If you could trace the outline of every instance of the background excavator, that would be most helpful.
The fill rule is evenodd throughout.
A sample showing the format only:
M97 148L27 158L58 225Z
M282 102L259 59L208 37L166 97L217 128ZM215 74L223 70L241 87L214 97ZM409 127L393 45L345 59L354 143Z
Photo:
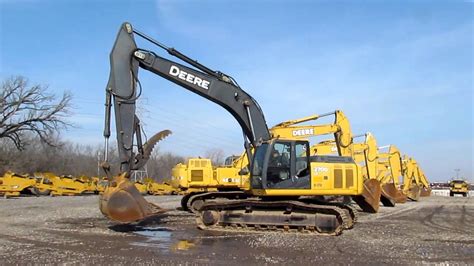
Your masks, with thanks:
M411 157L405 155L402 159L403 186L403 193L410 199L414 201L418 201L420 196L428 196L431 194L431 190L430 185L427 178L419 165L415 159Z
M395 202L394 195L385 189L378 176L379 171L378 166L378 155L376 139L371 133L366 133L366 134L351 136L352 140L350 145L348 145L346 149L336 149L339 145L338 140L326 140L314 145L314 151L318 154L333 154L337 150L342 153L341 155L353 157L354 161L362 166L362 174L364 179L364 183L372 195L374 202L382 202L384 206L395 207ZM364 137L364 142L354 142L353 140L360 137ZM375 211L378 211L379 204L374 205ZM356 202L361 199L353 198Z
M336 156L331 156L332 158L343 157L348 157L353 158L353 137L349 120L341 110L336 110L335 112L319 115L314 115L299 119L287 121L276 125L272 133L274 137L288 137L292 136L296 138L305 139L312 137L333 134L335 138L332 140L320 142L321 145L312 145L310 149L313 156L327 156L336 153ZM354 194L346 193L340 194L332 187L336 185L337 180L333 180L334 184L326 183L320 189L325 192L320 195L338 195L351 196L363 211L372 213L377 212L379 208L381 188L379 184L375 181L364 178L363 169L355 178L357 183L363 183L363 188L362 193L357 193L353 190ZM321 118L330 115L334 115L334 122L330 124L316 125L299 125L299 124ZM323 142L327 144L332 143L331 145L323 145ZM337 173L333 174L337 178Z
M372 133L368 132L362 136L366 137L363 143L358 143L354 144L354 151L355 161L364 164L364 170L365 178L369 180L377 180L381 188L381 193L380 198L383 205L390 207L394 207L396 203L398 194L388 186L386 184L387 180L383 180L381 173L384 169L381 166L380 161L380 157L376 140L375 136Z
M379 151L379 179L382 184L383 190L392 195L396 203L404 203L407 201L407 197L400 188L400 179L402 176L402 159L401 154L398 148L394 145L390 145L386 146L378 147Z
M422 186L420 194L421 197L427 197L431 195L431 187L429 182L421 167L417 163L418 168L418 172L420 183L421 181Z
M113 220L124 223L134 222L163 213L164 210L153 204L147 202L129 180L130 171L139 169L145 165L155 144L169 134L169 131L162 131L143 143L140 122L135 113L136 101L140 94L137 88L139 67L147 70L219 105L229 112L238 122L243 131L245 149L250 162L250 187L249 191L214 192L214 199L203 201L198 209L197 218L198 227L202 229L215 230L229 229L252 230L280 230L332 235L340 234L343 229L351 228L354 222L353 209L343 204L322 202L312 197L319 194L322 180L341 180L343 189L357 190L362 193L363 185L353 178L360 173L360 169L350 157L311 156L309 142L305 140L295 139L272 138L261 109L256 101L240 87L233 78L219 71L212 70L172 48L167 47L133 28L129 23L124 23L121 27L110 55L111 70L106 91L106 108L104 136L106 149L103 168L110 176L110 167L107 162L108 140L110 136L110 125L112 102L114 106L116 133L121 174L115 177L100 198L100 209L105 216ZM193 67L186 66L164 58L151 51L137 48L134 36L139 36ZM316 167L315 164L327 164L327 168ZM334 172L339 173L342 178L334 178Z
M190 198L202 193L221 191L225 191L248 190L250 187L248 165L250 165L245 151L239 156L230 156L226 160L226 164L221 166L214 166L209 158L189 158L186 163L178 163L172 170L172 186L184 195L181 201L181 206L183 210L189 210ZM245 168L245 172L241 170Z

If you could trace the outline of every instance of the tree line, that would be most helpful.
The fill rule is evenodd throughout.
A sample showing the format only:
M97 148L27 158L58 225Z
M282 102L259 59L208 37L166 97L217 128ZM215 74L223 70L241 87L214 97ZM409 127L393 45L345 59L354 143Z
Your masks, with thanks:
M21 174L32 174L36 172L52 172L59 175L88 176L104 176L99 166L103 147L75 143L61 140L60 133L73 125L67 119L71 114L73 96L66 91L60 96L50 93L47 86L36 84L32 86L24 76L12 76L4 80L1 85L0 100L0 176L9 170ZM178 163L183 163L187 158L168 152L160 152L158 148L152 155L146 167L149 176L158 181L169 179L171 174L171 169ZM221 149L210 149L204 155L212 160L215 165L223 164L224 155ZM110 164L116 167L111 169L112 174L117 174L118 157L117 151L112 148L109 152Z

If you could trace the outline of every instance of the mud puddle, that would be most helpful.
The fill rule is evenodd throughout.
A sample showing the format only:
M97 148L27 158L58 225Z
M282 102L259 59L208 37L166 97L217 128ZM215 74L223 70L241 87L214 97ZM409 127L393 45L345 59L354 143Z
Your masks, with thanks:
M135 227L134 230L129 232L129 233L140 237L138 241L133 241L129 243L131 246L147 248L158 250L162 252L169 252L184 251L192 249L196 246L196 240L192 239L184 239L178 237L177 232L165 227Z

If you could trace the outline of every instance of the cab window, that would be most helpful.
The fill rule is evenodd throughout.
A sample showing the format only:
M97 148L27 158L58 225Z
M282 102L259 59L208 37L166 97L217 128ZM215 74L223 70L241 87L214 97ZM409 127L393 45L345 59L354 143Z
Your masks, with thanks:
M254 156L252 167L251 187L257 189L262 188L262 180L263 168L266 152L267 154L268 144L264 143L256 149Z
M272 148L268 164L267 173L267 186L270 187L274 186L279 183L283 181L287 180L291 178L291 147L291 143L286 143L275 143Z
M309 174L308 161L309 152L308 145L307 143L299 142L297 142L295 146L295 175L298 177L302 177Z

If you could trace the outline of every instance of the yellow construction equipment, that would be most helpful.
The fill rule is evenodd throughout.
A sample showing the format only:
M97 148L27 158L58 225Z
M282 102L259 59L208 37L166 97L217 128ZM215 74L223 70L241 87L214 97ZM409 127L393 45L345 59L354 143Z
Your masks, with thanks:
M156 182L151 178L147 178L145 179L145 183L147 186L147 190L148 194L153 195L166 195L177 194L178 191L172 187L169 183L165 182L158 183Z
M384 191L381 183L378 177L378 153L376 139L371 133L366 133L366 134L354 136L350 133L351 139L350 145L346 145L343 149L339 148L338 139L323 141L313 146L312 149L316 154L334 154L334 151L338 151L344 156L349 156L353 158L355 162L362 167L362 174L364 181L365 198L355 197L352 198L360 205L365 203L363 202L370 202L374 212L377 212L379 208L379 203L382 202L384 206L395 207L395 201L392 195ZM353 140L360 137L365 137L364 142L355 143Z
M194 158L188 160L188 165L178 164L173 170L172 176L175 181L175 186L177 185L182 189L194 189L194 191L183 197L181 206L185 210L190 209L195 199L200 198L199 194L210 191L250 190L248 163L246 152L244 152L239 156L235 156L227 161L230 165L226 167L212 167L210 159L198 159ZM330 134L334 134L334 136L337 141L338 145L333 145L336 152L339 151L342 155L347 156L351 155L352 135L349 121L342 111L336 110L337 111L319 115L314 115L298 119L281 122L270 129L271 137L277 139L281 138L285 139L306 140L313 137ZM336 179L324 178L318 183L319 196L329 196L338 195L353 196L355 200L364 211L371 212L377 212L379 203L379 187L376 181L368 180L364 185L364 189L361 196L359 189L347 189L353 184L359 183L356 178L363 178L355 172L352 183L343 184L343 180L349 178L343 174L338 174L340 169L335 169L331 162L321 162L314 166L320 169L328 169L329 172L334 173ZM334 122L329 124L313 125L299 125L303 123L316 120L330 115L334 115ZM328 155L322 153L320 154L316 153L315 146L310 147L315 153L310 155Z
M402 159L403 187L403 192L409 199L414 201L418 201L421 194L422 187L420 183L418 168L416 161L412 158L404 155Z
M404 156L402 162L403 160L403 166L402 171L404 179L403 190L404 194L406 194L409 199L416 201L418 200L420 196L428 196L431 194L431 190L430 185L427 178L419 165L416 160L408 156Z
M213 169L212 163L210 159L202 158L191 158L187 160L186 164L178 163L172 170L172 183L173 187L179 189L187 194L190 193L196 192L215 191L218 184L214 178Z
M64 176L58 176L54 174L49 172L43 173L34 173L34 177L38 180L37 181L34 188L33 187L34 194L39 195L62 196L66 196L79 195L89 191L93 192L95 188L91 188L89 182L70 176L62 175Z
M360 143L354 143L352 149L354 160L358 163L363 165L363 169L362 172L366 183L370 181L373 187L377 186L381 188L377 193L380 191L379 198L383 205L391 207L395 206L396 202L393 195L387 191L383 189L382 183L379 177L379 161L378 148L377 144L376 139L372 133L368 132L367 133L359 136L364 136L365 138L364 142Z
M341 110L336 110L335 112L319 115L314 115L299 119L287 121L279 124L271 129L272 136L276 138L282 137L283 138L308 139L309 137L320 136L330 134L334 134L334 140L324 141L310 147L311 154L315 156L332 155L336 152L336 157L332 156L332 158L343 158L341 156L350 158L354 158L355 163L359 163L354 155L355 146L349 120ZM337 186L337 170L335 173L335 179L328 179L326 184L330 187L323 187L327 192L320 195L338 195L351 196L358 205L366 212L377 212L379 208L381 189L379 182L363 174L368 171L363 166L360 174L353 177L355 183L363 183L362 193L359 191L347 191L341 194L337 193L334 186ZM303 123L318 119L330 115L334 115L334 122L330 124L316 125L297 125ZM361 147L366 149L367 145Z
M214 167L210 159L200 158L191 158L187 160L186 164L180 163L175 166L172 170L172 186L183 194L185 194L182 199L181 206L183 210L189 210L188 203L191 204L188 200L195 195L208 192L223 191L231 191L249 188L250 184L248 180L249 175L248 166L248 158L245 152L240 156L231 156L226 159L226 165Z
M420 194L421 197L426 197L431 195L431 187L429 182L423 171L419 165L417 163L418 168L418 172L420 183L421 181L422 186Z
M21 175L8 171L0 178L0 195L2 195L6 198L11 197L15 197L19 196L23 192L28 192L36 183L36 179L32 178L27 175Z
M148 188L147 184L142 183L138 181L134 183L134 185L141 194L144 195L148 194L148 192L147 188Z
M108 182L107 178L103 177L104 178L98 177L92 177L91 180L91 182L94 188L94 192L95 194L99 194L104 192L106 187L108 186Z
M396 203L404 203L408 200L400 188L400 179L402 176L402 157L400 152L398 148L394 145L389 145L387 146L379 147L379 161L378 159L379 167L379 175L378 179L382 182L382 190L385 193L390 195L394 199ZM380 151L382 150L387 150L384 152Z
M469 185L465 180L459 179L455 179L451 181L450 181L449 185L450 189L450 196L452 197L456 194L460 194L464 197L467 197L469 192Z

